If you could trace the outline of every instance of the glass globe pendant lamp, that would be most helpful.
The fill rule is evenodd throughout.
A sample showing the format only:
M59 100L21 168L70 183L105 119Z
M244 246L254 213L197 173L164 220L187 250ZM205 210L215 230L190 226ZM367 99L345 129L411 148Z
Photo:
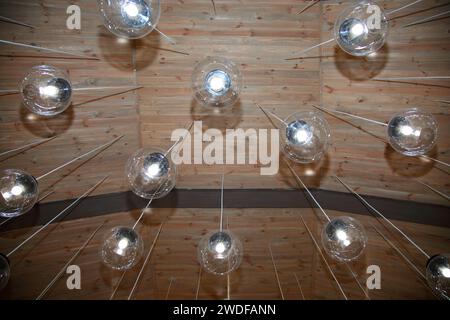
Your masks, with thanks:
M356 56L367 56L377 51L383 47L387 38L389 30L389 23L386 15L382 8L373 1L362 1L350 6L342 11L335 22L334 31L336 41L342 50L351 55Z
M320 210L327 220L327 221L322 230L321 236L323 248L329 256L338 261L343 262L349 262L358 259L363 253L367 245L368 239L365 229L361 223L352 217L344 216L332 219L331 220L325 211L301 179L294 170L290 164L286 161L288 167L297 181L304 189Z
M192 74L192 88L194 95L194 97L199 104L206 107L220 108L233 106L238 101L242 88L242 77L238 67L235 63L228 59L219 57L210 57L198 63L195 67Z
M141 88L140 86L127 86L85 87L73 87L68 74L63 70L54 66L44 65L39 65L32 68L26 75L19 84L19 89L18 91L21 95L23 103L28 110L33 113L45 117L52 117L64 112L69 108L72 102L73 92L86 91L100 91L115 89L121 89L126 91L135 90ZM17 90L11 90L11 92L17 92Z
M281 134L280 145L282 151L285 156L296 163L305 164L310 164L318 161L324 157L331 143L331 131L328 123L321 113L312 111L300 112L295 113L285 119L281 118L272 112L266 110L257 104L257 105L269 119L274 118L277 122L276 126L279 128Z
M98 0L98 5L101 17L106 28L118 37L132 39L138 39L147 35L155 29L159 21L160 15L160 0Z
M242 261L243 251L243 247L241 242L235 234L228 230L223 230L223 199L224 175L222 175L221 204L220 229L218 230L210 232L201 239L198 245L198 260L203 269L215 275L226 275L238 269Z
M54 116L63 112L70 106L72 99L72 86L68 74L64 71L56 67L45 65L40 65L32 68L28 74L23 79L19 85L19 90L26 108L33 113L43 116Z
M136 151L129 159L126 165L126 175L132 191L137 195L143 198L149 199L153 197L156 199L166 196L176 185L177 173L177 168L170 157L168 157L166 152L157 148L144 148Z
M321 159L326 153L330 144L331 134L329 124L321 114L317 112L299 112L290 116L283 121L280 130L282 134L281 139L281 149L286 156L293 161L298 163L307 164L315 162Z

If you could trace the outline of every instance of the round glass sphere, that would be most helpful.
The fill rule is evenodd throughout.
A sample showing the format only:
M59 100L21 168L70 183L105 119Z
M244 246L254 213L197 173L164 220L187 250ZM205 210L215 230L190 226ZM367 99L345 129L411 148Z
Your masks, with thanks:
M24 171L16 169L7 169L0 172L0 216L8 218L20 216L31 210L38 199L39 193L37 180L31 175Z
M172 162L171 157L164 156L165 152L159 149L152 148L151 148L137 150L128 160L126 167L126 175L132 191L139 196L148 199L154 198L155 199L161 198L167 195L176 185L177 169L176 165Z
M406 156L416 156L423 155L430 151L436 145L438 134L438 123L432 114L422 112L417 109L410 109L394 116L390 121L387 127L387 133L389 142L393 149Z
M214 57L210 57L196 64L192 76L192 88L194 93L194 97L201 105L209 107L226 107L234 105L237 101L241 92L242 86L242 76L236 64L226 58Z
M282 134L281 141L282 146L281 147L283 153L290 159L295 162L305 164L311 163L320 160L325 154L330 143L331 136L329 124L321 114L317 112L299 112L290 116L284 120L285 126L280 130Z
M103 262L112 269L121 270L126 270L132 268L141 258L143 254L143 247L144 249L143 241L139 234L131 228L127 227L115 227L105 234L101 248L101 257Z
M0 291L7 285L10 277L10 265L8 259L5 255L1 254L0 255Z
M339 261L343 261L345 262L357 259L363 252L367 244L367 236L364 227L356 220L350 217L343 216L333 219L324 226L322 233L322 243L325 250L330 256Z
M55 67L46 65L34 66L20 83L19 88L24 104L31 112L43 116L54 116L63 112L71 105L72 87L68 74L64 71Z
M450 254L440 254L430 258L427 264L426 271L426 276L427 282L431 289L440 297L444 299L450 300Z
M204 269L213 274L220 275L225 275L237 269L240 265L242 261L243 251L243 247L241 241L232 232L228 231L216 231L206 234L201 240L198 246L198 258L200 263Z
M98 4L101 15L103 19L103 22L107 29L117 36L130 39L136 39L144 37L154 30L159 21L160 15L160 0L98 0Z
M341 49L351 55L358 56L366 56L379 50L385 44L389 29L389 25L388 20L382 8L373 1L369 1L365 0L358 3L343 10L336 20L334 28L335 38Z

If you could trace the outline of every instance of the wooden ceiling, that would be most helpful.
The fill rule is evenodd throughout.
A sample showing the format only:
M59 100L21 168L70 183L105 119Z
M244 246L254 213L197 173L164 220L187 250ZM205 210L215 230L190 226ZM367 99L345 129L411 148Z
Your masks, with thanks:
M171 0L163 1L159 28L177 41L173 47L155 33L135 42L120 42L102 26L94 1L81 1L82 27L80 31L65 29L67 1L0 2L1 14L38 26L35 30L3 23L0 38L95 55L101 60L83 60L57 56L5 45L0 46L0 89L13 89L31 66L45 63L66 69L76 86L127 85L142 85L143 89L113 96L118 90L74 93L74 106L57 118L38 121L24 109L18 95L1 96L0 135L0 150L7 150L52 134L60 135L57 139L0 163L2 168L19 167L38 175L85 151L122 134L127 135L120 142L60 181L65 172L42 181L42 188L48 188L58 181L55 194L45 201L72 198L106 174L110 174L110 183L101 192L109 193L127 190L123 169L127 157L140 146L169 147L171 130L187 126L192 119L203 120L203 128L271 128L271 124L253 102L259 103L283 117L320 103L327 108L338 108L385 122L395 112L413 106L419 106L437 117L441 130L435 157L448 163L449 138L447 106L432 100L448 99L449 91L448 82L431 82L416 84L378 82L369 80L374 76L400 76L447 75L450 65L448 26L447 19L402 29L403 24L439 13L445 1L428 0L409 9L392 22L392 28L387 45L377 56L369 61L349 57L332 45L310 52L308 59L285 61L305 48L330 38L335 17L348 1L322 1L300 15L295 14L305 5L304 1L284 0L216 1L217 17L213 13L211 2L207 0L193 0L186 2ZM298 166L299 173L311 168L315 175L309 181L314 187L344 191L330 175L338 172L363 193L398 199L447 204L444 200L412 179L419 178L447 193L449 189L447 168L400 155L371 135L331 116L327 116L333 131L333 145L323 162L313 167ZM208 55L226 56L238 64L243 74L244 86L240 101L231 112L222 117L208 115L193 102L190 81L193 65ZM282 168L277 176L259 176L259 166L249 165L226 166L227 173L232 174L226 183L227 188L291 188L295 185L281 160ZM217 188L222 166L182 165L177 188ZM363 127L372 134L382 136L384 129L351 120L354 125ZM385 1L385 8L397 7L409 1ZM187 52L188 56L173 51Z
M120 42L103 27L94 0L79 1L82 17L82 30L65 29L69 1L55 0L10 1L0 0L0 14L38 26L34 30L1 22L0 39L96 55L100 60L69 58L0 44L0 89L14 89L30 67L40 64L50 64L67 70L76 86L100 86L141 85L142 89L125 93L116 90L75 92L73 107L54 119L37 119L22 106L19 95L0 95L0 152L56 134L58 138L12 157L0 160L0 168L22 168L37 176L80 154L123 134L124 138L91 160L77 164L42 181L41 192L56 190L45 202L76 198L105 175L110 178L92 194L110 194L128 191L123 168L129 155L141 146L169 147L171 130L185 127L193 120L203 120L203 128L271 128L271 124L256 106L256 102L284 117L301 110L311 110L314 103L382 121L405 108L417 106L435 115L440 125L440 136L433 157L448 163L450 158L448 105L433 100L450 100L449 82L399 83L372 81L371 77L422 76L448 75L450 68L449 19L403 28L404 24L442 12L446 0L426 0L404 11L394 21L386 47L370 60L351 58L332 44L310 52L307 59L288 61L303 49L330 38L336 14L350 1L323 1L297 16L307 2L299 0L216 0L216 17L210 0L163 0L159 28L177 41L172 46L154 32L140 41ZM298 217L301 212L316 233L320 224L310 209L267 209L232 209L228 210L230 227L242 237L246 252L242 268L230 276L230 298L280 299L280 295L267 247L271 242L283 289L287 299L301 299L293 274L297 273L306 299L341 299L340 295ZM315 173L304 180L312 188L347 192L331 175L338 174L363 194L394 199L448 206L448 201L416 182L418 178L449 194L448 168L399 155L377 138L383 135L383 129L352 120L353 126L327 114L333 133L333 145L325 159L317 166L295 166L299 174ZM196 259L195 246L203 233L217 225L216 209L157 209L142 228L148 247L163 216L169 217L135 298L165 299L171 277L170 299L194 299L196 294L199 269ZM118 214L70 221L55 225L13 258L14 275L7 289L0 294L1 298L34 298L102 220L110 220L104 228L127 223L138 213L117 210ZM244 86L240 102L220 118L206 113L193 102L190 81L193 65L207 56L225 56L235 61L243 72ZM430 291L416 274L370 226L364 217L370 240L367 256L354 266L360 281L366 281L365 266L379 263L383 271L382 290L368 293L372 299L432 298ZM86 271L85 290L69 292L61 279L47 297L56 299L107 299L120 274L112 273L100 264L98 254L101 230L77 261ZM277 176L260 176L258 165L226 166L226 189L291 189L297 186L281 160L281 170ZM179 171L178 189L217 189L223 166L182 165ZM450 237L449 228L397 222L430 252L448 252ZM223 298L227 297L227 279L203 274L198 299ZM364 295L348 272L340 265L332 265L350 298L363 299ZM29 228L0 233L1 252L10 248L29 233ZM421 256L392 233L389 237L405 250L418 266L425 263ZM125 279L117 298L125 298L139 269L138 265ZM380 1L386 9L396 8L411 1Z
M197 260L197 245L202 235L219 227L219 209L152 209L138 229L145 241L145 256L150 248L161 222L166 221L134 295L133 299L166 299L169 283L173 279L168 299L227 299L229 293L230 299L281 299L269 248L271 244L275 263L285 299L302 299L294 273L299 280L305 299L344 299L300 219L301 214L319 243L321 226L324 220L319 211L313 213L312 209L226 209L225 216L228 226L241 240L244 246L244 257L240 268L230 275L228 287L226 276L214 276L204 271L199 276L200 270ZM67 290L65 276L59 279L44 298L51 299L109 299L122 274L109 269L100 262L99 249L103 235L110 228L120 225L131 226L140 213L140 209L111 215L63 222L51 226L11 257L13 271L10 283L0 294L0 299L35 299L91 234L103 221L107 221L73 263L82 269L81 290ZM325 255L342 288L349 299L367 299L358 282L364 287L368 276L366 272L368 265L378 265L381 269L381 289L367 291L370 299L433 299L433 295L419 274L373 229L372 224L409 257L422 273L426 260L417 250L406 244L399 234L385 229L381 223L372 218L352 215L360 220L366 228L369 240L365 255L349 266L354 273L354 278L345 264L336 263ZM448 250L450 242L450 229L402 222L392 221L414 239L423 249L432 254ZM1 233L0 252L6 252L31 233L34 229L19 229ZM115 299L127 299L144 259L127 273L116 294ZM328 211L332 218L348 213Z

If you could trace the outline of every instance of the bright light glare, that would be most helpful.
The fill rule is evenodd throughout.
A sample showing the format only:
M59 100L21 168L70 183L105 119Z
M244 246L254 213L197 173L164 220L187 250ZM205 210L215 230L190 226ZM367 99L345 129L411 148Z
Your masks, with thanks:
M39 91L42 96L51 97L57 97L58 95L59 90L56 86L50 85L48 86L44 86L46 87L39 88Z
M12 195L17 196L23 193L24 189L23 186L19 185L18 186L14 186L11 190Z
M223 90L224 90L225 86L225 81L223 78L219 77L213 77L209 80L209 84L212 90L216 91L214 92L219 92Z
M139 10L136 4L132 3L128 3L124 5L124 10L129 17L135 17L139 14Z

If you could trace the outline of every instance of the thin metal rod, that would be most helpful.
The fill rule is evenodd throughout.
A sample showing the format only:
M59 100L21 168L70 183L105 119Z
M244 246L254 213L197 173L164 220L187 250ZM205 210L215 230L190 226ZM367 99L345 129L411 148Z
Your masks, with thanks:
M299 184L304 188L309 195L310 197L315 203L326 218L330 223L331 220L325 211L321 206L319 203L297 174L288 162L284 159L288 167L296 179Z
M418 157L422 157L428 160L430 160L445 166L450 167L450 164L439 160L425 155L422 155Z
M165 153L164 156L167 156L176 146L180 144L185 140L189 133L194 123L194 121L192 121L189 126L185 135L177 140Z
M450 76L418 76L414 77L393 77L389 78L385 77L374 78L371 80L378 81L389 81L408 80L446 80L450 79Z
M53 137L46 139L30 143L20 147L7 151L0 153L0 157L4 156L4 155L19 151L25 149L33 147L44 143L52 140L56 138L58 136L53 136Z
M36 178L37 181L71 164L83 158L96 152L100 150L104 151L107 148L122 138L125 135L122 135L118 137L109 142L98 147L69 161L46 173Z
M322 42L318 44L303 50L298 53L298 55L301 55L314 49L322 46L335 41L335 38L333 38L326 41ZM305 58L303 56L299 56L299 57L290 58L284 59L288 61L291 60L296 60Z
M221 233L223 230L223 219L224 195L224 175L225 177L224 168L222 174L221 191L220 209L220 221L219 223Z
M43 290L36 298L35 300L41 300L45 295L48 291L56 282L66 270L69 265L73 262L86 247L95 235L105 223L105 221L100 224L88 238L84 243L69 260L61 269L45 288Z
M315 238L306 223L302 216L300 214L300 217L309 235L313 242L323 261L324 262L337 285L339 289L345 300L349 300L348 299L339 282L331 268L321 250Z
M121 276L119 280L110 297L109 300L112 300L114 297L123 280L125 275L127 271L125 271L127 270L123 271Z
M211 1L213 8L214 14L216 17L217 14L215 2L216 1L212 0Z
M378 125L387 126L387 124L382 122L367 118L359 116L349 113L341 111L328 109L323 108L318 106L313 106L316 108L324 112L346 115L354 118L370 122Z
M100 60L99 58L71 52L55 49L47 48L39 46L31 45L15 42L0 39L0 43L22 47L35 49L38 50L50 52L63 54L76 57L90 59L96 60Z
M97 87L80 87L74 88L71 90L76 91L89 91L108 90L125 90L130 91L140 89L144 87L142 86L101 86Z
M417 179L416 181L421 184L428 188L432 191L449 201L450 201L450 196L449 196L438 190L428 184Z
M0 89L0 94L16 94L20 93L20 91L16 89Z
M417 0L413 2L393 10L389 11L386 13L388 16L398 12L407 8L423 1L424 0Z
M397 246L396 246L380 231L370 222L369 223L374 230L394 249L407 263L408 264L419 274L422 278L426 280L426 278L424 274L413 264L411 260L404 255Z
M150 206L155 196L159 191L163 184L164 183L161 183L156 191L152 194L151 198L148 202L144 209L142 210L141 214L134 224L132 228L134 230L140 222L143 217L144 216L146 211Z
M419 20L402 26L402 28L403 28L419 24L427 22L431 22L433 19L446 15L450 13L450 10L443 12L439 14L434 15L430 17Z
M201 281L202 271L203 269L201 265L199 267L199 273L197 282L197 286L196 291L195 300L198 300L199 293Z
M107 176L103 178L87 191L59 213L31 235L28 237L12 250L6 255L8 257L14 253L43 230L54 221L61 216L71 209L83 199L89 195L91 193L101 184L109 177Z
M346 183L340 178L336 176L332 176L336 179L350 192L353 194L370 209L377 214L392 227L396 230L407 240L423 254L428 259L431 257L418 245L409 237L395 225L388 219L379 211L375 208L361 196L355 191Z
M446 100L433 100L433 102L438 102L448 104L450 104L450 101Z
M346 115L363 120L374 123L375 124L385 126L389 126L385 123L374 120L353 115L352 114L340 111L325 109L314 105L313 107L325 112L334 114L336 113L340 113ZM421 157L431 161L433 161L440 164L445 166L450 167L450 164L447 163L431 157L425 155L417 156L417 157ZM345 122L345 120L338 116L334 115L337 118ZM378 138L384 142L384 143L389 144L386 140L380 138Z
M344 263L350 273L356 282L358 286L363 292L365 296L368 300L372 300L371 299L366 290L361 284L359 280L353 270L349 265L347 262L345 263Z
M131 300L133 294L139 282L142 275L143 271L146 266L148 262L154 247L158 239L162 229L164 223L161 223L161 224L150 249L142 266L129 295L127 299L127 300Z
M3 16L0 16L0 20L11 23L27 27L34 29L36 27L34 26L29 24L16 20Z
M259 105L260 104L255 103L263 112L270 121L271 119L270 115L271 116L273 117L284 125L287 126L288 124L282 119L274 113L270 111L267 111Z
M229 301L231 300L230 295L231 291L230 284L230 273L227 273L227 300Z
M49 192L40 198L38 199L36 203L39 203L40 202L55 192L54 190L53 190ZM10 217L4 220L0 223L0 227L12 219L14 219L14 217Z
M155 32L156 31L166 39L171 45L176 45L176 41L172 38L168 36L161 31L156 27L154 27Z
M302 10L297 13L297 15L300 15L301 14L316 4L320 2L320 0L315 0L311 1L311 3L307 4Z
M282 297L282 300L286 300L285 299L281 285L280 280L278 275L278 271L276 265L273 255L272 249L271 247L271 243L269 243L269 249L272 262L274 269L277 282L281 297Z
M165 300L169 300L168 299L170 292L172 284L172 281L173 283L176 279L177 278L171 277L170 280L167 292L165 298Z
M296 274L297 273L293 273L294 276L296 280L298 288L299 288L300 293L302 297L302 300L306 300L304 294L299 280Z

